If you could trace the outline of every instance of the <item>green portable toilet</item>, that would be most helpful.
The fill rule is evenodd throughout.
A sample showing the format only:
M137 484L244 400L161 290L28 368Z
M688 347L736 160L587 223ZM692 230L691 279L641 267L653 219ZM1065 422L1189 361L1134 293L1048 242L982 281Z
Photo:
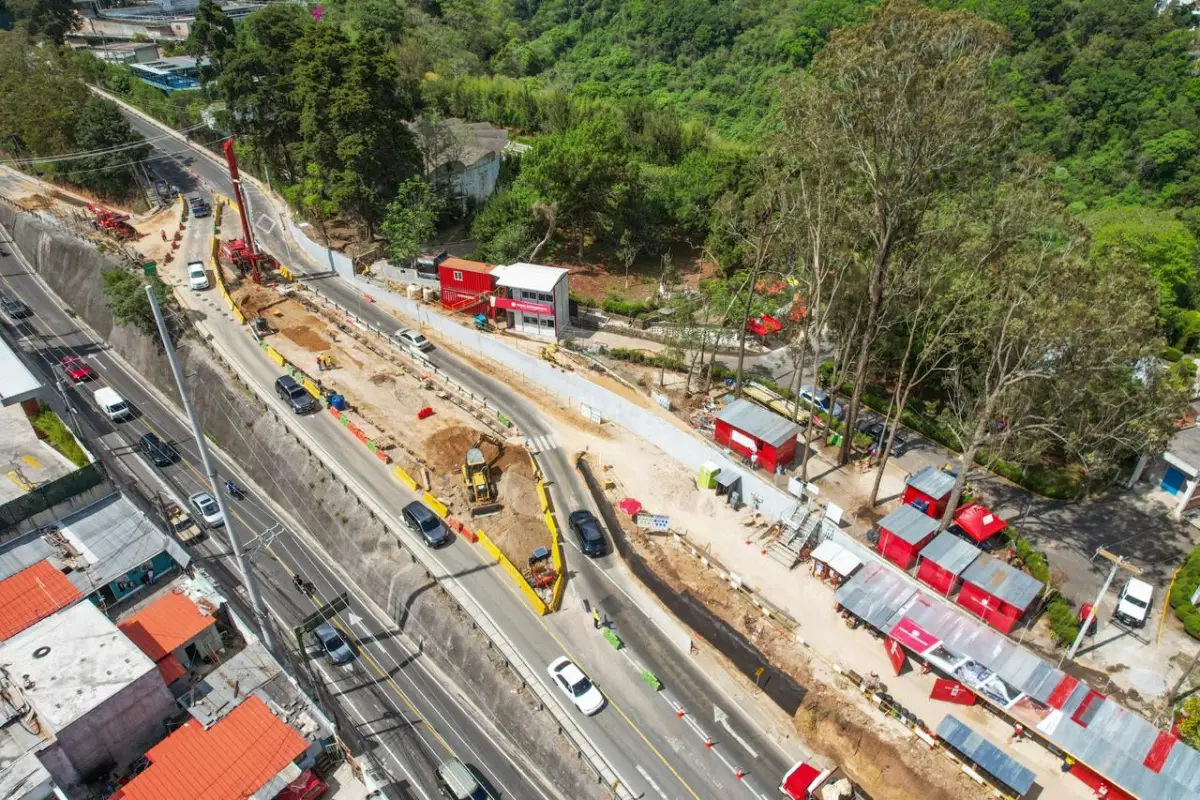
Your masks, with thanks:
M720 471L720 466L712 462L705 462L700 468L698 478L698 484L701 489L714 489L717 483L716 476Z

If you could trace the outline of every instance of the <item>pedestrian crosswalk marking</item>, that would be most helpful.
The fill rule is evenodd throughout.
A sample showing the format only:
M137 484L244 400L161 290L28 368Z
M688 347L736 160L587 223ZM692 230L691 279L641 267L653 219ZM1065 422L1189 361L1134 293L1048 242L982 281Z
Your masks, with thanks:
M550 434L544 434L539 436L527 437L527 447L531 452L538 453L549 451L555 449L558 445Z

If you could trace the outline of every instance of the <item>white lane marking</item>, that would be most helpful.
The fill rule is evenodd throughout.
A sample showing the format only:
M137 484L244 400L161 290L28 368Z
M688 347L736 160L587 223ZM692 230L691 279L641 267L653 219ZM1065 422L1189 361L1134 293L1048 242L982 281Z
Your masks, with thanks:
M643 778L655 791L663 800L669 800L668 795L664 793L655 781L651 777L646 769L644 769L640 764L636 766L636 770L640 773Z
M739 735L733 730L729 722L729 718L725 711L714 703L714 719L716 723L721 725L742 747L754 759L758 759L758 753Z
M89 359L90 363L95 366L102 368L104 368L104 365L99 355L92 355Z

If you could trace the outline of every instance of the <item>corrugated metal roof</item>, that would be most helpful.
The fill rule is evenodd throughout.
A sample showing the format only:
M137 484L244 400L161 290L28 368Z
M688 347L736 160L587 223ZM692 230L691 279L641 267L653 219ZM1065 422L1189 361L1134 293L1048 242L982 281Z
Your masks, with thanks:
M1035 774L952 715L947 715L938 726L936 732L939 738L1017 793L1018 796L1024 796L1033 787Z
M924 514L912 506L905 504L892 511L880 521L878 527L889 532L897 538L911 544L916 544L938 529L938 521Z
M5 543L0 551L0 579L9 577L43 560L52 558L58 554L58 550L44 539L41 530L33 530Z
M938 499L949 495L953 488L955 481L955 476L931 466L927 466L912 475L906 480L906 484L933 498Z
M138 612L118 622L118 627L148 656L156 662L183 646L216 622L215 618L201 611L197 605L185 595L169 591Z
M568 273L566 269L523 263L509 265L497 266L491 271L496 278L497 285L507 287L550 293L562 276Z
M856 616L881 630L893 617L896 609L902 606L912 597L916 590L911 584L894 571L875 560L870 560L848 581L841 586L835 594L836 601Z
M781 445L790 438L794 438L801 432L801 426L746 399L738 399L719 413L715 419L725 423L758 439L774 447Z
M920 557L930 561L954 575L959 575L981 552L978 548L948 532L943 532L921 550Z
M48 561L43 560L5 579L0 582L0 641L5 640L79 599L81 594L62 572Z
M975 560L962 574L962 579L980 588L1003 601L1023 610L1027 608L1037 596L1044 586L1041 582L1001 561L990 556L983 555Z

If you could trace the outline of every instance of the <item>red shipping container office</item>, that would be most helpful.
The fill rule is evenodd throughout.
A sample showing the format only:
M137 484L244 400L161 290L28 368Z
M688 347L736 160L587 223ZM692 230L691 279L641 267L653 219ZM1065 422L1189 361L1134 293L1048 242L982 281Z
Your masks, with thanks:
M476 314L488 311L490 305L485 297L494 291L495 280L492 274L493 266L485 263L450 257L444 260L438 266L441 302L444 308L452 311L470 314Z
M937 532L938 522L911 505L902 505L880 520L877 550L886 558L907 571L916 561L918 554L934 537Z
M917 578L943 596L949 597L959 585L960 575L980 554L979 549L949 532L942 532L921 551Z
M1009 633L1038 596L1044 586L1041 582L997 559L982 554L962 572L962 588L957 599L959 604L981 618L991 626L1005 633Z
M750 458L754 453L758 454L757 467L774 473L778 465L786 467L795 459L797 436L801 431L800 426L781 416L748 400L740 399L730 404L716 416L714 435L716 442L744 458Z
M902 499L902 503L913 506L932 518L940 519L946 507L955 482L953 475L930 466L926 466L906 479L906 486Z

